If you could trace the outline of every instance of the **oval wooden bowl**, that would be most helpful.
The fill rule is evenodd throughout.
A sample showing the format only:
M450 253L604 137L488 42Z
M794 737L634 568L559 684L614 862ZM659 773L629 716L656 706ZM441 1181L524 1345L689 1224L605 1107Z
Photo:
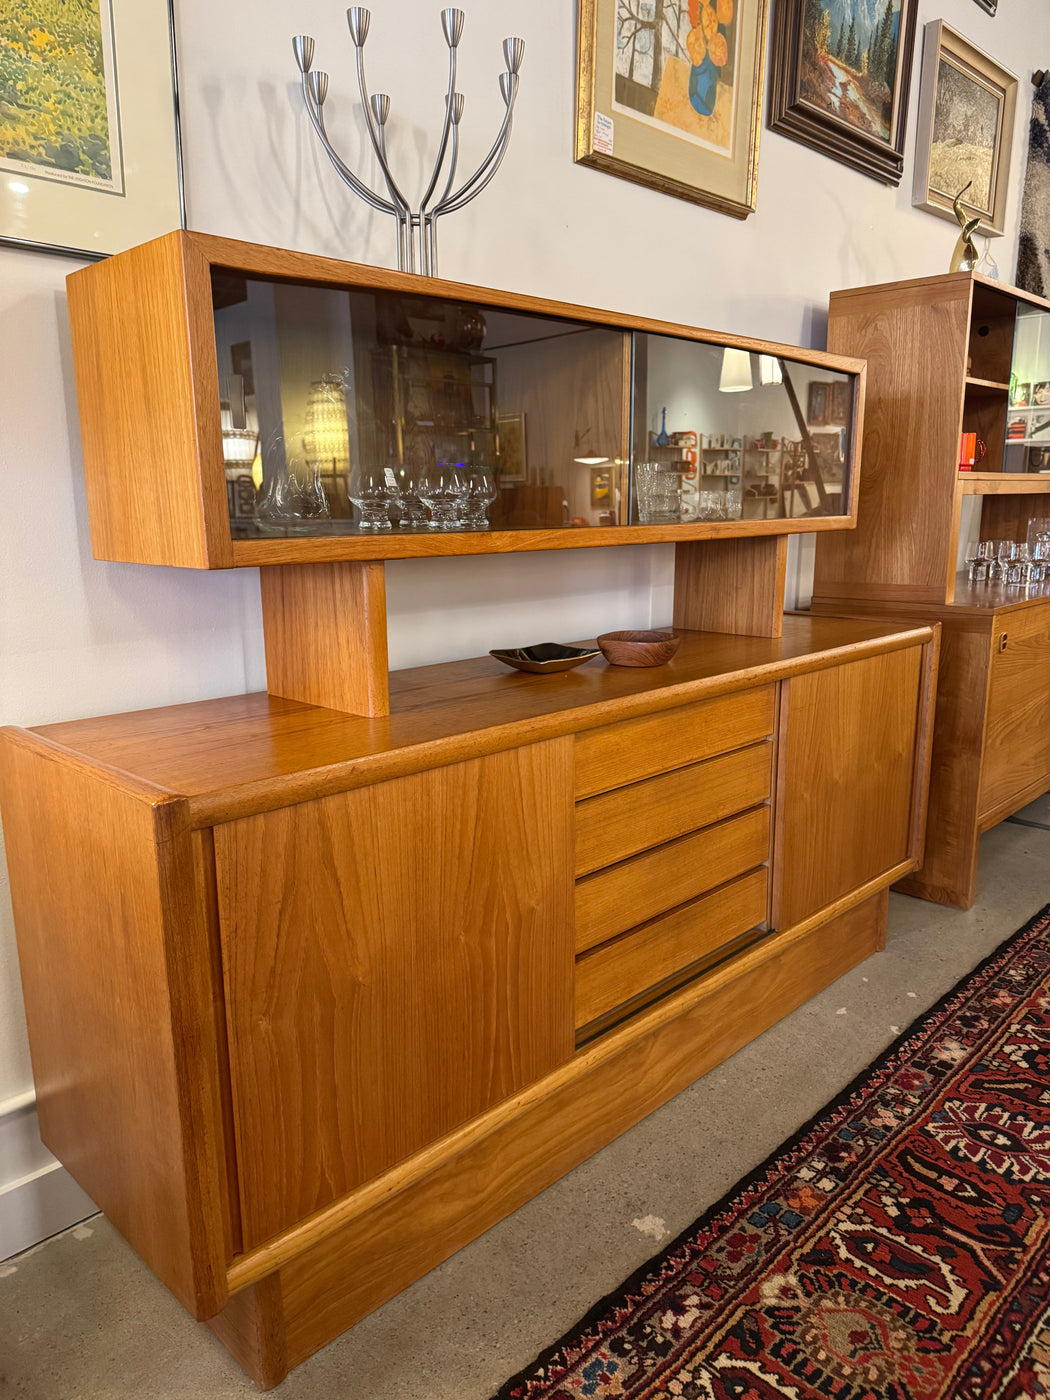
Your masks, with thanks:
M608 662L613 665L646 667L666 664L673 656L680 645L680 637L672 632L656 630L630 630L603 634L597 638L597 645Z

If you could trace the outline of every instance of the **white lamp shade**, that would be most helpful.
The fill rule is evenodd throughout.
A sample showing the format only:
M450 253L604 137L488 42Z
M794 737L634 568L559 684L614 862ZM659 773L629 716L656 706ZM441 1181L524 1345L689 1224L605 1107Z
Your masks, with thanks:
M753 389L750 352L726 347L723 351L723 357L719 388L723 392L739 392Z
M349 448L346 399L342 381L336 376L326 376L311 385L307 397L304 430L304 450L308 462L332 462L338 464L349 462Z
M764 386L782 384L783 378L779 358L769 355L759 355L760 384Z

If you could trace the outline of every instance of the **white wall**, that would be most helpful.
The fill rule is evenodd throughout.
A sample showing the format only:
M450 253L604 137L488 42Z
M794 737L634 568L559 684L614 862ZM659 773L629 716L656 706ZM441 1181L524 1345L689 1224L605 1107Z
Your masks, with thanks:
M1012 0L994 20L970 0L920 0L904 180L891 189L767 130L762 131L757 212L743 223L573 164L575 9L564 0L477 0L468 6L460 66L465 163L484 154L499 119L500 41L511 32L528 41L513 141L504 167L481 199L441 227L441 272L471 282L818 347L824 344L828 292L834 288L945 271L955 241L954 225L910 207L922 23L941 16L1022 77L1006 235L993 245L1004 279L1013 274L1033 66L1050 64L1050 13L1045 0ZM0 248L0 722L25 725L238 692L265 684L257 574L212 574L97 563L90 556L63 295L68 259ZM350 197L319 153L301 109L289 37L302 28L317 37L317 65L331 72L330 129L353 163L362 164L363 134L355 112L343 0L176 0L188 223L199 230L366 262L394 265L392 226ZM637 547L500 558L400 562L388 567L390 650L394 667L484 652L488 647L668 620L671 548ZM376 0L367 51L371 86L393 96L392 153L398 171L422 172L443 103L445 61L436 0ZM20 1000L7 884L0 888L0 1120L11 1104L23 1120L31 1075Z

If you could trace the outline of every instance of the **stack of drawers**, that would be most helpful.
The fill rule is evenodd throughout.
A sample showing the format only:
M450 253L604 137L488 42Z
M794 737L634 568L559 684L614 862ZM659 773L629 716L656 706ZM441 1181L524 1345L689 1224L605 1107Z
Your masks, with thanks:
M680 985L721 949L767 924L775 686L769 685L580 733L575 739L575 917L576 939L575 1021L580 1042Z

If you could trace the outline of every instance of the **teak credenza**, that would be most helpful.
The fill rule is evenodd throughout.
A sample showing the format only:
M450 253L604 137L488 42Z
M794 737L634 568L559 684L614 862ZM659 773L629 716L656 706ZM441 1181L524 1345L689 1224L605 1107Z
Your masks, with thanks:
M570 327L549 368L563 378L570 347L602 381L618 438L609 458L617 522L604 528L536 526L544 548L671 538L677 543L674 623L683 632L678 655L666 667L633 670L598 660L559 676L506 672L489 657L386 674L382 558L535 546L536 533L392 534L369 539L345 506L334 470L326 489L344 503L317 535L308 521L258 526L237 514L249 487L224 481L216 345L201 339L207 311L243 313L243 288L229 270L312 279L324 293L376 287L407 300L412 317L432 327L477 321L421 304L465 289L178 234L84 271L70 279L72 317L95 548L103 555L199 566L262 565L269 693L0 732L0 789L42 1137L154 1271L264 1387L883 945L888 886L921 862L939 629L935 626L782 616L786 532L848 528L854 519L863 367L840 358L645 323L717 365L724 345L780 360L803 446L792 491L763 499L760 518L677 525L637 523L631 441L649 442L641 374L650 390L668 354L658 343L643 352L629 319L544 303L542 314ZM358 439L418 445L439 400L461 451L494 451L493 385L514 385L519 352L502 293L473 293L512 355L471 344L460 363L440 346L440 389L409 379L388 402L388 365L402 362L370 342L360 349L369 309L350 303L353 364L374 376L375 404L400 403L400 417L359 409ZM266 380L267 355L314 375L300 322L248 338L259 420L276 411L278 385L286 427L295 384ZM850 425L829 444L810 443L798 393L804 369L850 384ZM134 432L145 405L165 415L167 454ZM550 483L519 499L508 480L506 511L547 510ZM375 324L406 338L406 307L380 306ZM536 430L553 444L571 404L560 398ZM594 317L604 338L584 345L581 318ZM151 375L165 364L174 386L166 398ZM485 392L463 395L480 364Z

